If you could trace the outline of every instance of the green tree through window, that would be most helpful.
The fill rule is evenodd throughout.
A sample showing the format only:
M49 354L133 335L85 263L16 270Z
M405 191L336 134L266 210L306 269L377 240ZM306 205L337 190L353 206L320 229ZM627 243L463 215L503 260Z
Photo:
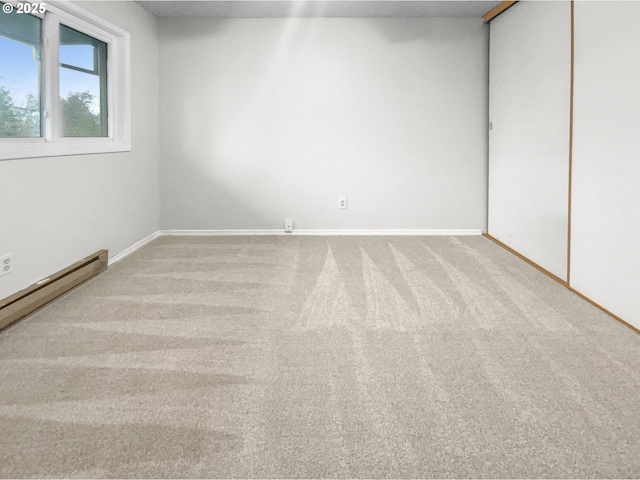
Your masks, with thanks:
M61 104L64 121L63 126L63 136L68 137L96 137L101 136L101 121L100 114L94 114L90 109L95 97L88 92L75 92L70 94L65 98L61 98Z
M5 88L0 86L0 137L16 137L19 132L20 123L14 110L13 106L13 102L9 93Z
M4 87L0 85L0 138L11 138L38 137L40 133L39 99L32 95L28 95L26 101L26 107L23 108L15 106L9 91Z
M8 90L0 85L0 138L16 138L39 137L40 127L39 102L38 98L31 95L27 96L25 108L15 106ZM65 121L63 126L64 136L73 137L97 137L101 135L101 122L100 115L91 111L91 107L95 97L88 92L75 92L69 94L67 98L61 98L61 105Z

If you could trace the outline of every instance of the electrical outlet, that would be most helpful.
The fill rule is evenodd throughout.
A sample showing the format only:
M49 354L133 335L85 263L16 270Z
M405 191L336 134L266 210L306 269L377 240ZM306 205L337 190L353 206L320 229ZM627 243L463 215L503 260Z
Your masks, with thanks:
M341 209L346 209L347 207L347 197L339 197L338 200L338 208Z
M12 271L12 254L8 254L1 257L0 258L0 277L6 275L10 274Z
M292 233L293 229L294 222L293 219L286 219L285 221L285 225L284 229L285 233Z

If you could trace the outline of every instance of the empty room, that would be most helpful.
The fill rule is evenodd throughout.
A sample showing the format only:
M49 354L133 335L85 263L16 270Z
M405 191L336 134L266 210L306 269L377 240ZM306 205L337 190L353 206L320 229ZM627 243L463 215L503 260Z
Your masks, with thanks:
M640 478L640 106L640 1L435 1L373 0L77 1L25 2L0 0L0 478Z

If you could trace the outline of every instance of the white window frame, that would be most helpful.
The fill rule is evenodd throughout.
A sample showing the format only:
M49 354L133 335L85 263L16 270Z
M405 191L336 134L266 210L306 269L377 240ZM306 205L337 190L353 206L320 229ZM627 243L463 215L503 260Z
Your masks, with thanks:
M131 150L130 48L130 33L67 1L46 1L46 15L31 14L44 19L43 28L43 45L41 57L41 66L43 70L40 102L44 102L44 118L42 124L42 136L37 138L0 138L0 160L41 157L122 152ZM61 137L61 110L59 86L59 24L67 26L97 39L107 44L107 105L108 137ZM18 2L3 0L7 3L15 4Z

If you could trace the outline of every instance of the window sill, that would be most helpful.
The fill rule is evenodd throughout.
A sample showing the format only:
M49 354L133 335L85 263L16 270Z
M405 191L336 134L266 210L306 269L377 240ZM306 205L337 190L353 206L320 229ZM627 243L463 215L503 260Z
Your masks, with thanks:
M0 161L17 159L77 155L96 154L125 152L131 151L131 142L117 142L112 139L106 138L102 139L90 138L75 138L60 142L52 143L44 142L40 139L17 141L0 141Z

